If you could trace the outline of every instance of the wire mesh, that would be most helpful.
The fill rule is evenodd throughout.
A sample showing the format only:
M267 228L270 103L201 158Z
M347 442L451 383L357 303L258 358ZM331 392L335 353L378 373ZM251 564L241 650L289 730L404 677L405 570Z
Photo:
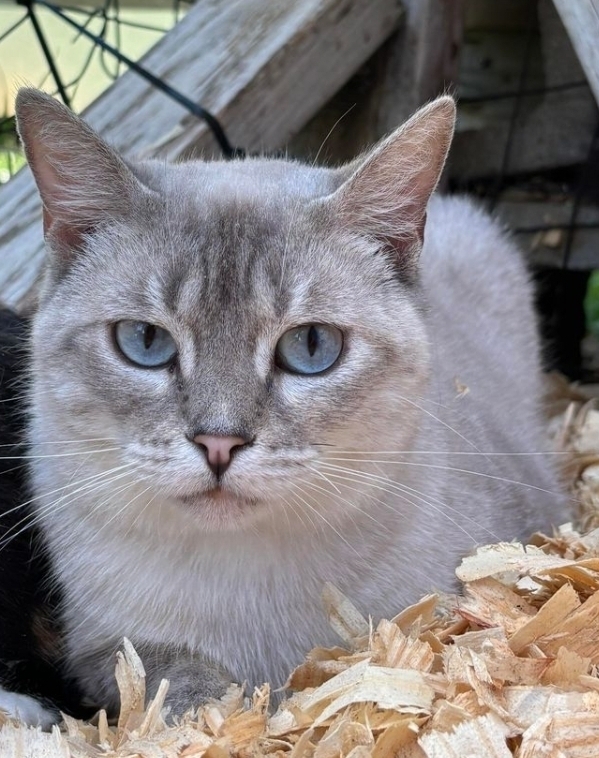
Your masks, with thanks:
M39 46L47 71L35 85L61 98L66 105L71 106L81 87L92 74L92 67L103 72L106 86L119 77L124 70L131 69L198 117L204 119L214 135L226 158L243 154L242 150L231 146L224 131L216 118L199 104L194 102L140 65L135 58L123 51L123 43L135 33L142 33L148 37L146 47L155 42L184 16L185 6L182 0L172 0L169 23L158 26L125 14L120 0L106 0L101 4L91 8L68 5L60 5L44 0L16 0L16 5L22 9L22 15L0 31L0 46L15 34L27 28L29 36L28 44ZM0 182L7 181L23 164L16 137L14 117L7 111L0 119ZM47 28L48 15L57 18L73 31L72 44L83 39L89 44L78 69L69 75L66 71L65 58L61 53Z
M46 63L46 72L36 84L80 110L84 101L80 95L91 79L101 71L107 86L127 69L132 69L197 116L206 120L227 157L244 154L231 146L217 120L209 113L138 64L135 55L127 51L126 44L133 34L144 35L149 47L185 15L188 0L171 0L167 19L155 24L146 15L133 17L121 0L106 0L91 7L57 3L52 0L15 0L15 7L22 14L0 28L0 61L2 61L2 46L15 35L28 33L30 45L37 45ZM454 178L453 187L478 194L492 211L497 209L506 193L515 188L545 198L561 197L570 210L565 219L546 221L541 217L530 222L513 225L513 232L524 241L540 239L547 234L560 233L561 257L551 265L565 271L574 267L577 235L599 229L599 220L590 219L581 211L590 198L599 206L599 116L594 133L590 133L586 159L575 165L553 169L549 168L522 173L514 168L523 113L533 100L588 90L588 84L582 76L539 86L533 70L536 47L539 43L538 9L545 0L527 0L528 15L524 29L516 77L510 85L473 95L467 94L461 98L461 107L505 102L509 115L498 167L491 175L464 180ZM0 182L12 175L23 163L16 141L13 118L9 112L0 120ZM70 53L59 49L53 36L50 18L59 20L72 31L71 44L86 45L76 70L64 64ZM593 267L599 265L599 251Z

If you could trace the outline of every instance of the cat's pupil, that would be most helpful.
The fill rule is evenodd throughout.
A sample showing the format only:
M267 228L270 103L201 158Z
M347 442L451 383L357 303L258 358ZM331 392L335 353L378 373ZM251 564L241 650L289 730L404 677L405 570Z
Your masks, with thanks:
M121 353L132 362L140 367L153 368L167 365L177 355L177 346L171 334L165 329L148 322L127 320L122 320L113 326L116 345Z
M146 324L144 328L143 339L144 346L146 350L150 348L154 341L156 334L156 327L151 324Z
M314 326L310 326L307 337L307 344L309 355L312 357L317 350L319 341L318 336L318 331Z

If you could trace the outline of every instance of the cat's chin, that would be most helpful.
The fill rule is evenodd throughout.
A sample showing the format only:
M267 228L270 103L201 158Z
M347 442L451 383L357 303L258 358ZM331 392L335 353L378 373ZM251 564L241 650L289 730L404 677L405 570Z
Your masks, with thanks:
M219 487L215 487L205 491L181 496L177 498L185 507L193 511L206 529L212 531L238 529L254 517L256 509L259 504L256 498L240 496L230 490Z

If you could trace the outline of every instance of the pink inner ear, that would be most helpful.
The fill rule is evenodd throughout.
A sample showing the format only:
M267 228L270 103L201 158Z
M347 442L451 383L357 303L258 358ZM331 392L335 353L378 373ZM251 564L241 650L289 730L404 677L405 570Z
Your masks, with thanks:
M348 226L382 240L387 248L395 253L397 262L408 271L415 270L423 238L428 200L436 186L445 161L453 130L455 107L449 98L441 98L418 112L411 120L377 146L336 193L337 212Z
M120 157L80 119L52 98L34 90L22 90L18 95L16 107L19 133L42 200L43 208L43 228L51 259L63 265L82 250L86 235L97 226L116 218L123 218L130 214L138 197L151 193L130 171Z
M34 133L26 143L28 160L37 183L44 207L43 217L44 225L44 232L48 231L56 215L56 211L65 195L65 183L74 181L72 177L63 177L57 167L69 160L69 155L55 146L47 146L40 140L39 135Z
M69 224L63 221L58 221L53 218L48 208L44 205L42 212L42 217L44 228L44 237L47 239L50 235L63 246L73 249L79 247L84 230L78 227Z

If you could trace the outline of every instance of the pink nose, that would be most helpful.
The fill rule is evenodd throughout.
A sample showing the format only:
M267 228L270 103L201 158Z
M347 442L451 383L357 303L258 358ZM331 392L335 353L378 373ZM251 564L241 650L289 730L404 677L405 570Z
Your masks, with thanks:
M228 467L231 460L231 451L235 448L243 446L248 442L243 438L235 436L223 436L199 434L192 439L202 449L206 456L208 464L218 478Z

